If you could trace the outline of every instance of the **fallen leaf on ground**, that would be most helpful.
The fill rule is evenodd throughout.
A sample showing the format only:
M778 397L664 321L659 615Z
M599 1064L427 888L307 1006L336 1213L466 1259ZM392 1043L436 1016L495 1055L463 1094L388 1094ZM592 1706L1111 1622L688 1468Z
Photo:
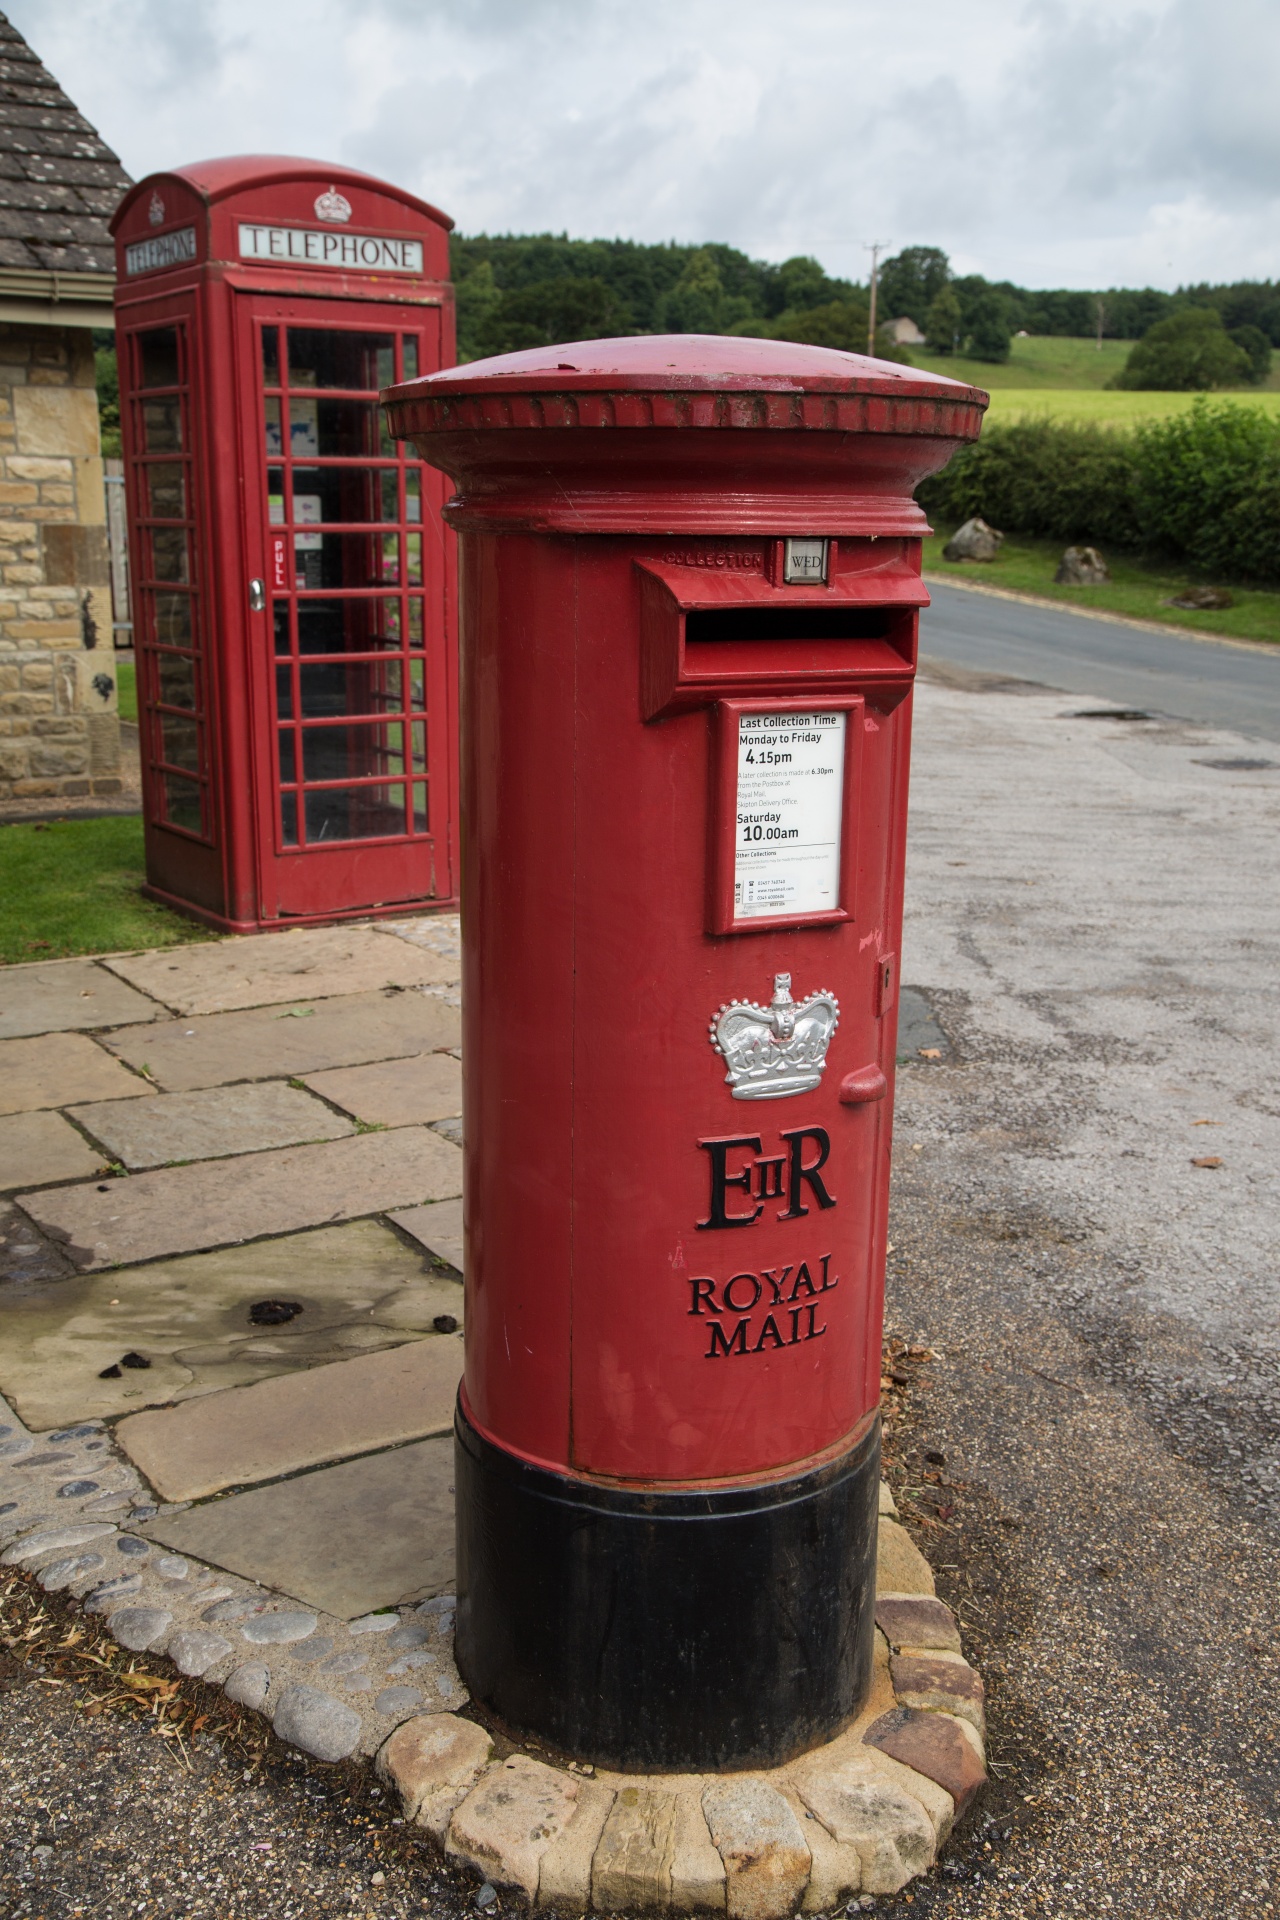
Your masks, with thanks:
M918 1053L921 1058L933 1060L941 1058L941 1049L937 1048L918 1048Z
M1205 1156L1193 1157L1191 1163L1194 1167L1203 1168L1217 1168L1223 1165L1222 1157L1209 1155Z

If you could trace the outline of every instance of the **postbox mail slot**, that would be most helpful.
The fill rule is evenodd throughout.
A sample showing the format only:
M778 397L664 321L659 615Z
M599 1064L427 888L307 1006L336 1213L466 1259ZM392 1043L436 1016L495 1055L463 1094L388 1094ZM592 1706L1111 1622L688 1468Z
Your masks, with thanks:
M689 567L637 562L641 591L641 707L646 720L683 712L731 695L753 697L785 692L802 698L875 685L908 687L914 671L916 609L929 602L926 588L901 560L880 567L852 569L820 587L776 586L763 575L742 569L712 576Z

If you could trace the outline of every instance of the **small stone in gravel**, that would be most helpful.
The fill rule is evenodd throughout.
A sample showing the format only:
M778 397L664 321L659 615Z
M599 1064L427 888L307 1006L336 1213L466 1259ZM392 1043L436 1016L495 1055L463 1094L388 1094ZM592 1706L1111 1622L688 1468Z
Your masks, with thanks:
M103 1555L90 1552L58 1559L46 1566L38 1577L38 1584L46 1591L60 1591L84 1574L92 1572L104 1566L105 1562Z
M371 1677L364 1673L355 1673L342 1677L342 1684L347 1691L361 1693L372 1691L374 1683Z
M229 1699L250 1709L259 1709L265 1701L270 1683L269 1669L263 1663L251 1662L236 1667L224 1682L223 1691Z
M56 1444L80 1438L86 1438L99 1432L102 1424L99 1420L52 1432L48 1437L51 1444Z
M313 1635L304 1642L298 1644L291 1657L303 1664L311 1664L326 1658L333 1649L333 1638L328 1635Z
M430 1628L425 1624L414 1622L407 1622L398 1626L387 1641L388 1648L397 1650L417 1648L425 1645L430 1635Z
M46 1452L34 1454L21 1460L21 1471L56 1464L64 1464L75 1459L74 1452Z
M0 1458L7 1459L15 1459L30 1451L34 1443L29 1436L21 1436L0 1443Z
M0 1556L0 1563L8 1565L33 1560L45 1553L79 1546L117 1531L113 1523L105 1522L89 1522L83 1524L52 1528L42 1528L18 1540Z
M70 1480L57 1489L57 1498L72 1498L85 1496L99 1490L100 1483L92 1480Z
M97 1585L87 1596L84 1603L88 1612L106 1612L116 1600L141 1590L143 1583L141 1574L128 1574Z
M434 1657L431 1653L422 1651L411 1651L401 1656L389 1665L387 1671L389 1676L398 1677L431 1665Z
M202 1616L207 1622L216 1623L239 1620L266 1610L267 1601L244 1594L220 1601L204 1609Z
M447 1675L437 1675L436 1684L437 1688L441 1695L446 1698L451 1697L454 1691L453 1680Z
M349 1622L348 1632L353 1635L389 1632L393 1630L400 1624L398 1614L385 1612L368 1614Z
M451 1594L436 1596L420 1604L415 1610L418 1615L432 1615L456 1611L456 1596Z
M163 1579L173 1582L182 1582L187 1580L189 1573L189 1564L184 1557L174 1555L161 1555L154 1564L155 1571Z
M313 1613L302 1611L283 1611L274 1613L264 1612L249 1619L241 1629L241 1637L250 1643L265 1645L286 1644L303 1640L313 1633L318 1623L318 1617Z
M373 1704L376 1711L383 1715L410 1714L423 1704L423 1696L418 1689L408 1686L391 1686L378 1694Z
M325 1660L321 1670L326 1674L339 1675L348 1674L362 1670L367 1664L369 1655L365 1650L357 1648L344 1648Z
M272 1724L277 1736L322 1761L333 1762L346 1758L353 1752L360 1738L361 1720L355 1711L332 1695L307 1686L295 1685L285 1690L276 1706Z
M113 1638L121 1645L132 1651L143 1651L153 1647L163 1638L172 1624L173 1615L164 1609L140 1607L118 1609L108 1617L107 1626Z
M220 1635L199 1629L180 1631L171 1636L166 1648L167 1655L184 1675L199 1676L233 1651L232 1645Z
M122 1535L116 1541L117 1550L121 1553L130 1556L144 1556L150 1551L149 1543L132 1536Z
M476 1896L475 1904L478 1909L486 1910L495 1905L498 1899L497 1891L491 1883L486 1881L479 1890Z

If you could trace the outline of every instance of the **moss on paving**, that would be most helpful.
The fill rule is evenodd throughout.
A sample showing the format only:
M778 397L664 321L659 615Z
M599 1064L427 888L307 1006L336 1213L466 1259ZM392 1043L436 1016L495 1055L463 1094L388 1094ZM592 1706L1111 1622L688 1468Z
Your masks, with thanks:
M5 904L0 920L0 963L29 962L85 954L167 946L212 938L210 930L140 895L145 873L142 820L136 815L94 819L72 818L47 822L11 822L0 826L0 896Z

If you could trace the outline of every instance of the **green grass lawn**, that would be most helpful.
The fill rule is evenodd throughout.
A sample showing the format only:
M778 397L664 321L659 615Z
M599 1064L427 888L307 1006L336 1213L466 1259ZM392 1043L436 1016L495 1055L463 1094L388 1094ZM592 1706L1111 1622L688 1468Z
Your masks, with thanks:
M912 362L922 370L954 378L987 390L991 396L990 418L1006 422L1021 417L1037 416L1110 425L1128 425L1142 419L1161 418L1188 410L1199 396L1193 393L1107 391L1104 384L1124 365L1132 342L1104 340L1100 352L1094 339L1033 337L1013 340L1009 362L1000 364L932 354L910 348ZM1211 399L1261 407L1280 415L1280 374L1277 370L1263 388L1234 389L1212 395Z
M5 902L0 921L0 963L10 964L92 953L159 947L213 938L211 931L140 895L144 878L143 823L136 815L39 823L13 822L0 825L0 896Z
M1006 425L1016 419L1043 418L1126 428L1141 420L1160 419L1188 412L1198 399L1208 398L1214 406L1222 402L1262 409L1274 417L1280 417L1280 391L1253 388L1218 392L1208 396L1191 393L1110 391L1005 389L992 392L988 418Z
M1175 569L1148 566L1132 556L1107 552L1106 557L1113 576L1111 584L1088 587L1057 586L1052 581L1065 544L1008 535L996 561L986 564L944 562L941 550L949 534L940 532L924 542L924 566L927 574L1040 595L1070 605L1111 612L1235 638L1280 643L1280 591L1231 587L1236 605L1219 612L1183 611L1160 604L1190 585L1190 576Z
M138 721L138 708L136 666L133 661L117 660L116 671L119 715L122 720L136 725Z

